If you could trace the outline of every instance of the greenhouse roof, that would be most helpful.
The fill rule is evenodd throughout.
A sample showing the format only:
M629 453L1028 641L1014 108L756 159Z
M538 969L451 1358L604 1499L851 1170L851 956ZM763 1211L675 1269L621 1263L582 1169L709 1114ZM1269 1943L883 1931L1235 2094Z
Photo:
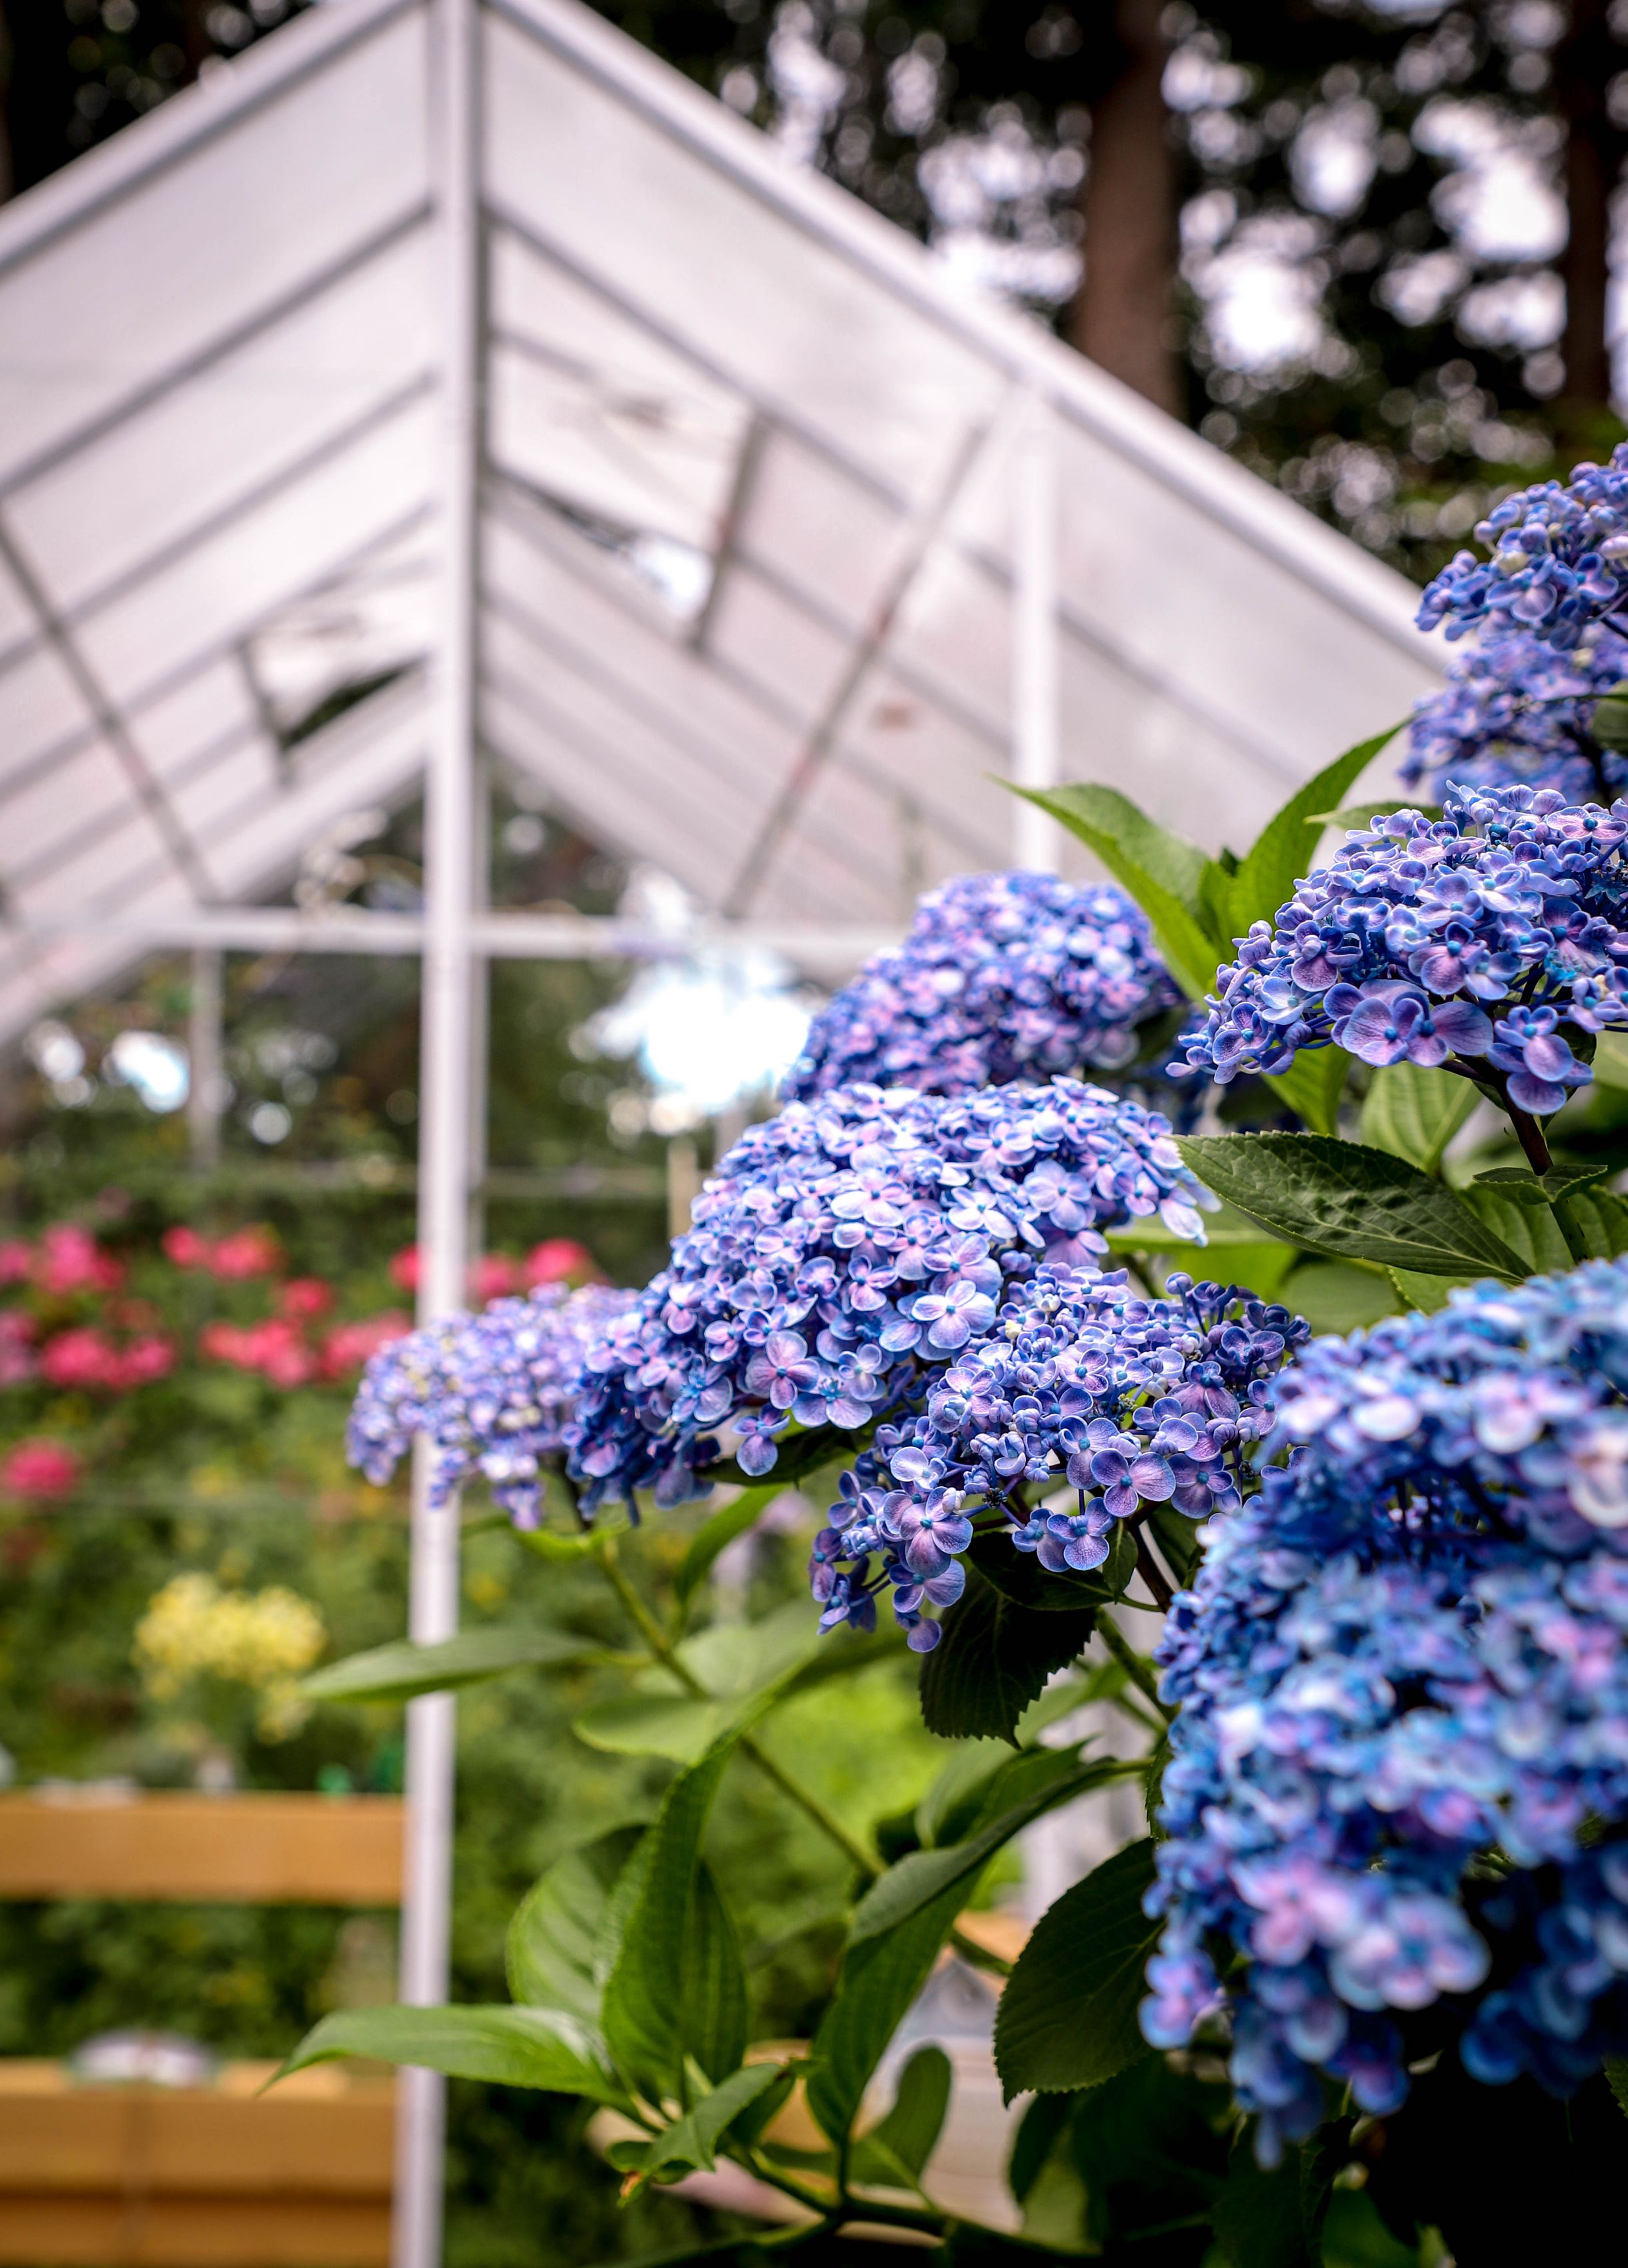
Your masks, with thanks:
M868 934L893 928L925 881L1012 857L1011 751L1016 458L1039 402L1050 423L1059 507L1057 702L1064 773L1121 784L1203 840L1244 839L1293 784L1350 741L1401 717L1437 669L1403 580L1018 315L976 294L916 244L572 0L485 0L479 167L483 421L479 532L479 730L491 757L607 850L665 867L718 919ZM221 912L276 895L311 843L359 807L409 799L423 772L436 639L438 326L431 256L437 209L428 0L338 0L306 14L0 213L0 880L11 936L0 951L0 1039L167 939L238 936Z

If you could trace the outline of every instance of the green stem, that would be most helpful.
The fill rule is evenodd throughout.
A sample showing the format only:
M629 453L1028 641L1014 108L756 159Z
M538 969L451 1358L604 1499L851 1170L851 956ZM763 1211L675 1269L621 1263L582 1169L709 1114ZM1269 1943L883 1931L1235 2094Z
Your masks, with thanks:
M1124 1669L1131 1681L1159 1712L1162 1719L1168 1723L1176 1713L1161 1702L1158 1693L1156 1675L1151 1663L1135 1650L1110 1618L1103 1612L1097 1618L1096 1630L1108 1651Z
M875 1857L817 1797L786 1773L749 1734L742 1736L738 1746L768 1779L839 1848L868 1887L882 1872ZM614 1543L608 1543L596 1557L614 1590L654 1657L695 1697L710 1701L718 1698L706 1689L675 1652L653 1614L620 1566Z

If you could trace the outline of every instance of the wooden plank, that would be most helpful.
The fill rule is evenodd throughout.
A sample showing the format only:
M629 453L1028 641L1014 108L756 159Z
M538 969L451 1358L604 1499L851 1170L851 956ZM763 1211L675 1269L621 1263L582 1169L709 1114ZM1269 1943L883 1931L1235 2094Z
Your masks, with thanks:
M267 2197L232 2201L174 2198L18 2196L0 2200L0 2263L6 2268L389 2268L390 2215L387 2204Z
M0 2062L0 2224L20 2196L119 2194L190 2198L282 2197L307 2202L388 2201L391 2189L395 2091L393 2080L332 2068L298 2076L267 2095L256 2093L277 2067L269 2061L229 2065L217 2087L183 2089L76 2086L59 2064ZM301 2079L320 2077L321 2087L301 2087Z
M405 1805L394 1796L122 1792L89 1789L0 1794L0 1899L77 1897L385 1906L400 1904Z

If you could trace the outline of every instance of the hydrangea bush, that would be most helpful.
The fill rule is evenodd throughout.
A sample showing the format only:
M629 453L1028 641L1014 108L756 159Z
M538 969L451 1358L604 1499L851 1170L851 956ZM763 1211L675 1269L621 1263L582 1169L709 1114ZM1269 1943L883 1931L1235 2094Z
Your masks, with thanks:
M1620 852L1628 828L1628 806L1568 806L1558 791L1516 787L1450 794L1441 820L1403 810L1350 833L1329 865L1304 879L1272 923L1256 922L1219 979L1208 1020L1187 1047L1187 1065L1225 1084L1242 1071L1285 1071L1301 1049L1337 1044L1371 1066L1457 1064L1503 1091L1521 1111L1549 1115L1592 1075L1574 1048L1581 1037L1628 1025L1628 867Z
M1469 2071L1493 2084L1526 2072L1567 2094L1628 2044L1628 1260L1503 1288L1459 1290L1445 1309L1311 1345L1270 1389L1279 1429L1296 1447L1249 1507L1215 1522L1203 1572L1178 1602L1160 1651L1163 1696L1176 1708L1164 1783L1154 1908L1166 1919L1143 2021L1152 2041L1175 2047L1219 2007L1233 2010L1232 2073L1241 2101L1260 2114L1269 2152L1308 2137L1325 2116L1321 2073L1348 2085L1364 2111L1395 2112L1409 2093L1406 2015L1450 1997ZM1222 1984L1216 1945L1232 1946L1247 1965Z
M1139 1028L1182 999L1153 945L1148 920L1127 893L1112 884L1072 884L1055 876L1021 871L959 876L924 895L902 946L874 956L814 1020L804 1051L784 1085L787 1101L807 1101L834 1087L866 1083L954 1095L1016 1080L1041 1081L1056 1073L1122 1071L1139 1053Z
M1570 803L1612 800L1628 784L1628 761L1620 748L1602 746L1593 733L1598 703L1628 679L1628 639L1603 624L1594 624L1574 652L1559 652L1545 639L1526 630L1489 630L1477 644L1461 647L1448 664L1447 685L1417 704L1411 727L1409 751L1400 772L1404 785L1440 802L1452 790L1484 790L1515 785L1556 790Z
M1061 1079L949 1099L861 1084L790 1106L770 1123L750 1127L696 1201L692 1228L674 1242L670 1263L590 1351L569 1462L587 1506L648 1488L664 1506L691 1498L731 1444L740 1471L755 1478L773 1470L789 1427L860 1434L906 1404L926 1370L945 1361L994 1321L1006 1285L1050 1256L1068 1263L1104 1253L1103 1226L1155 1215L1174 1233L1201 1243L1200 1188L1181 1160L1166 1120L1133 1101Z
M814 1540L812 1575L824 1626L873 1627L877 1596L888 1596L914 1650L931 1651L940 1633L927 1608L951 1606L965 1587L961 1559L977 1528L1001 1535L1051 1573L1092 1572L1108 1560L1115 1527L1166 1502L1190 1521L1237 1506L1256 1480L1250 1456L1263 1431L1267 1383L1309 1335L1307 1324L1245 1292L1173 1273L1157 1299L1132 1288L1125 1273L1042 1268L1016 1288L989 1326L932 1377L919 1412L879 1428L873 1446L857 1459L828 1526Z
M505 1506L533 1518L541 1463L564 1462L577 1505L529 1545L599 1564L628 1618L635 1690L583 1735L682 1764L648 1830L568 1854L516 1917L512 2009L347 2012L324 2020L299 2058L355 2051L578 2094L620 2114L615 2162L630 2190L729 2159L798 2203L811 2241L876 2218L936 2241L954 2234L927 2163L951 2082L927 2050L906 2068L895 2111L862 2136L866 2089L944 1948L1005 1970L994 2052L1007 2092L1035 2095L1010 2164L1028 2245L1072 2257L1151 2242L1172 2263L1419 2257L1425 2228L1471 2268L1488 2183L1561 2250L1586 2257L1588 2197L1617 2194L1622 2146L1601 2062L1628 2049L1628 1201L1608 1184L1628 1160L1603 1112L1573 1132L1600 1035L1628 1027L1628 805L1579 800L1628 616L1628 461L1499 507L1492 564L1456 561L1425 607L1481 641L1414 733L1412 762L1445 807L1379 816L1326 851L1327 824L1392 733L1349 752L1305 784L1244 855L1206 856L1100 784L1042 796L1145 911L1029 877L975 877L930 899L904 952L872 967L817 1026L786 1107L729 1152L652 1284L581 1307L513 1302L409 1342L371 1369L353 1438L380 1473L423 1432L445 1491L483 1472ZM843 1952L809 2048L749 2059L748 1976L701 1841L719 1780L740 1756L825 1838L853 1892ZM877 1661L884 1601L915 1653L927 1728L962 1746L917 1808L863 1830L757 1743L760 1720L790 1696ZM786 1482L830 1471L805 1651L709 1683L735 1633L686 1643L711 1565ZM1146 1782L1150 1830L1064 1894L1008 1965L961 1911L995 1853L1051 1805L1126 1774ZM1126 1058L1168 983L1203 1011L1181 1070L1239 1131L1182 1134L1138 1101L1050 1071ZM1369 1331L1316 1338L1294 1312L1300 1261L1356 1263L1397 1312ZM1542 2132L1544 2093L1567 2102L1566 2169L1429 2124L1456 2087ZM460 1641L322 1673L378 1697L472 1675ZM685 1535L619 1541L615 1504L673 1509L733 1483ZM1443 1164L1475 1091L1506 1112L1509 1147ZM1215 1224L1218 1283L1169 1273L1212 1193L1234 1208ZM1101 1702L1137 1728L1131 1758L1089 1753L1078 1712ZM776 2111L798 2080L828 2149L782 2144ZM524 1633L486 1633L502 1661L536 1660ZM1165 1613L1156 1662L1137 1636Z
M542 1285L527 1297L498 1300L478 1314L460 1314L391 1341L370 1359L352 1410L347 1440L349 1459L375 1484L384 1484L419 1435L430 1444L431 1501L444 1505L459 1488L477 1476L489 1483L494 1500L523 1528L538 1526L547 1472L561 1463L576 1405L576 1381L586 1352L633 1302L633 1293L593 1284L571 1291L558 1282Z

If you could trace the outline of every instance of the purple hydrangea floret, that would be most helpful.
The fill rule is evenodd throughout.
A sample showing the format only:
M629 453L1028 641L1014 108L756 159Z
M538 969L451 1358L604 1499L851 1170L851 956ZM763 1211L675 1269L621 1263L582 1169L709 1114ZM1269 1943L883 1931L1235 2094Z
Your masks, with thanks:
M1596 744L1590 731L1596 701L1628 677L1628 639L1596 623L1574 653L1558 653L1547 641L1529 632L1486 631L1477 644L1462 648L1451 658L1445 688L1418 703L1411 725L1409 754L1400 773L1404 785L1440 801L1451 782L1477 790L1518 784L1557 790L1570 802L1613 798L1628 785L1628 757Z
M784 1089L789 1100L807 1100L832 1087L866 1081L948 1094L1061 1072L1120 1071L1138 1056L1139 1026L1182 1000L1154 946L1146 917L1123 890L1109 883L1075 884L1040 873L1017 871L956 877L923 896L902 947L876 954L818 1015Z
M1593 1075L1565 1038L1628 1025L1628 806L1569 806L1556 791L1515 787L1481 792L1450 790L1441 821L1403 810L1349 834L1331 862L1300 882L1272 923L1256 922L1219 980L1206 1020L1187 1045L1188 1068L1227 1082L1241 1072L1282 1072L1300 1049L1337 1043L1372 1065L1486 1060L1491 1082L1508 1072L1511 1097L1523 1110L1547 1115Z
M731 1452L747 1475L768 1473L788 1427L858 1432L904 1407L922 1375L946 1364L992 1322L1007 1285L1047 1259L1068 1266L1102 1254L1101 1227L1158 1213L1175 1233L1204 1241L1196 1204L1209 1201L1181 1162L1166 1119L1135 1102L1070 1079L991 1088L954 1099L861 1084L788 1106L775 1120L748 1129L696 1201L692 1228L674 1242L669 1264L591 1352L570 1458L587 1505L651 1487L662 1505L679 1503L707 1488L706 1469Z
M1366 1333L1314 1342L1272 1387L1278 1435L1299 1445L1243 1509L1212 1521L1194 1588L1177 1596L1160 1651L1164 1699L1176 1705L1150 1911L1165 1917L1142 2028L1157 2046L1183 2044L1206 2015L1231 2011L1233 2080L1242 2102L1260 2115L1265 2155L1309 2133L1326 2113L1322 2075L1348 2085L1359 2110L1384 2115L1408 2095L1406 2016L1439 2001L1461 2029L1457 2051L1474 2078L1496 2084L1524 2073L1565 2094L1628 2044L1628 1258L1505 1289L1487 1283L1455 1290L1441 1312L1389 1319ZM1219 1948L1244 1960L1221 1981Z
M1145 1506L1168 1504L1190 1520L1237 1506L1255 1479L1251 1454L1267 1427L1266 1384L1308 1336L1308 1325L1248 1292L1173 1274L1158 1299L1132 1290L1124 1273L1042 1268L1013 1289L991 1324L928 1383L923 1409L878 1429L873 1445L859 1455L814 1545L810 1575L823 1627L873 1626L878 1596L888 1596L917 1652L936 1646L940 1628L927 1610L953 1604L965 1586L961 1559L977 1528L1003 1535L1050 1572L1088 1572L1109 1558L1114 1528Z
M353 1405L347 1432L348 1458L375 1484L384 1484L419 1434L431 1444L431 1498L439 1505L475 1476L488 1482L494 1500L522 1528L539 1525L545 1471L561 1465L584 1356L607 1325L630 1307L637 1294L594 1284L572 1290L554 1283L525 1296L497 1300L478 1314L460 1313L390 1343L369 1360Z
M1474 531L1492 556L1484 561L1468 550L1459 552L1426 587L1418 613L1418 626L1428 630L1443 622L1451 640L1483 624L1535 636L1562 653L1573 652L1596 622L1628 631L1628 444L1619 445L1608 466L1580 462L1567 485L1550 481L1506 497Z

